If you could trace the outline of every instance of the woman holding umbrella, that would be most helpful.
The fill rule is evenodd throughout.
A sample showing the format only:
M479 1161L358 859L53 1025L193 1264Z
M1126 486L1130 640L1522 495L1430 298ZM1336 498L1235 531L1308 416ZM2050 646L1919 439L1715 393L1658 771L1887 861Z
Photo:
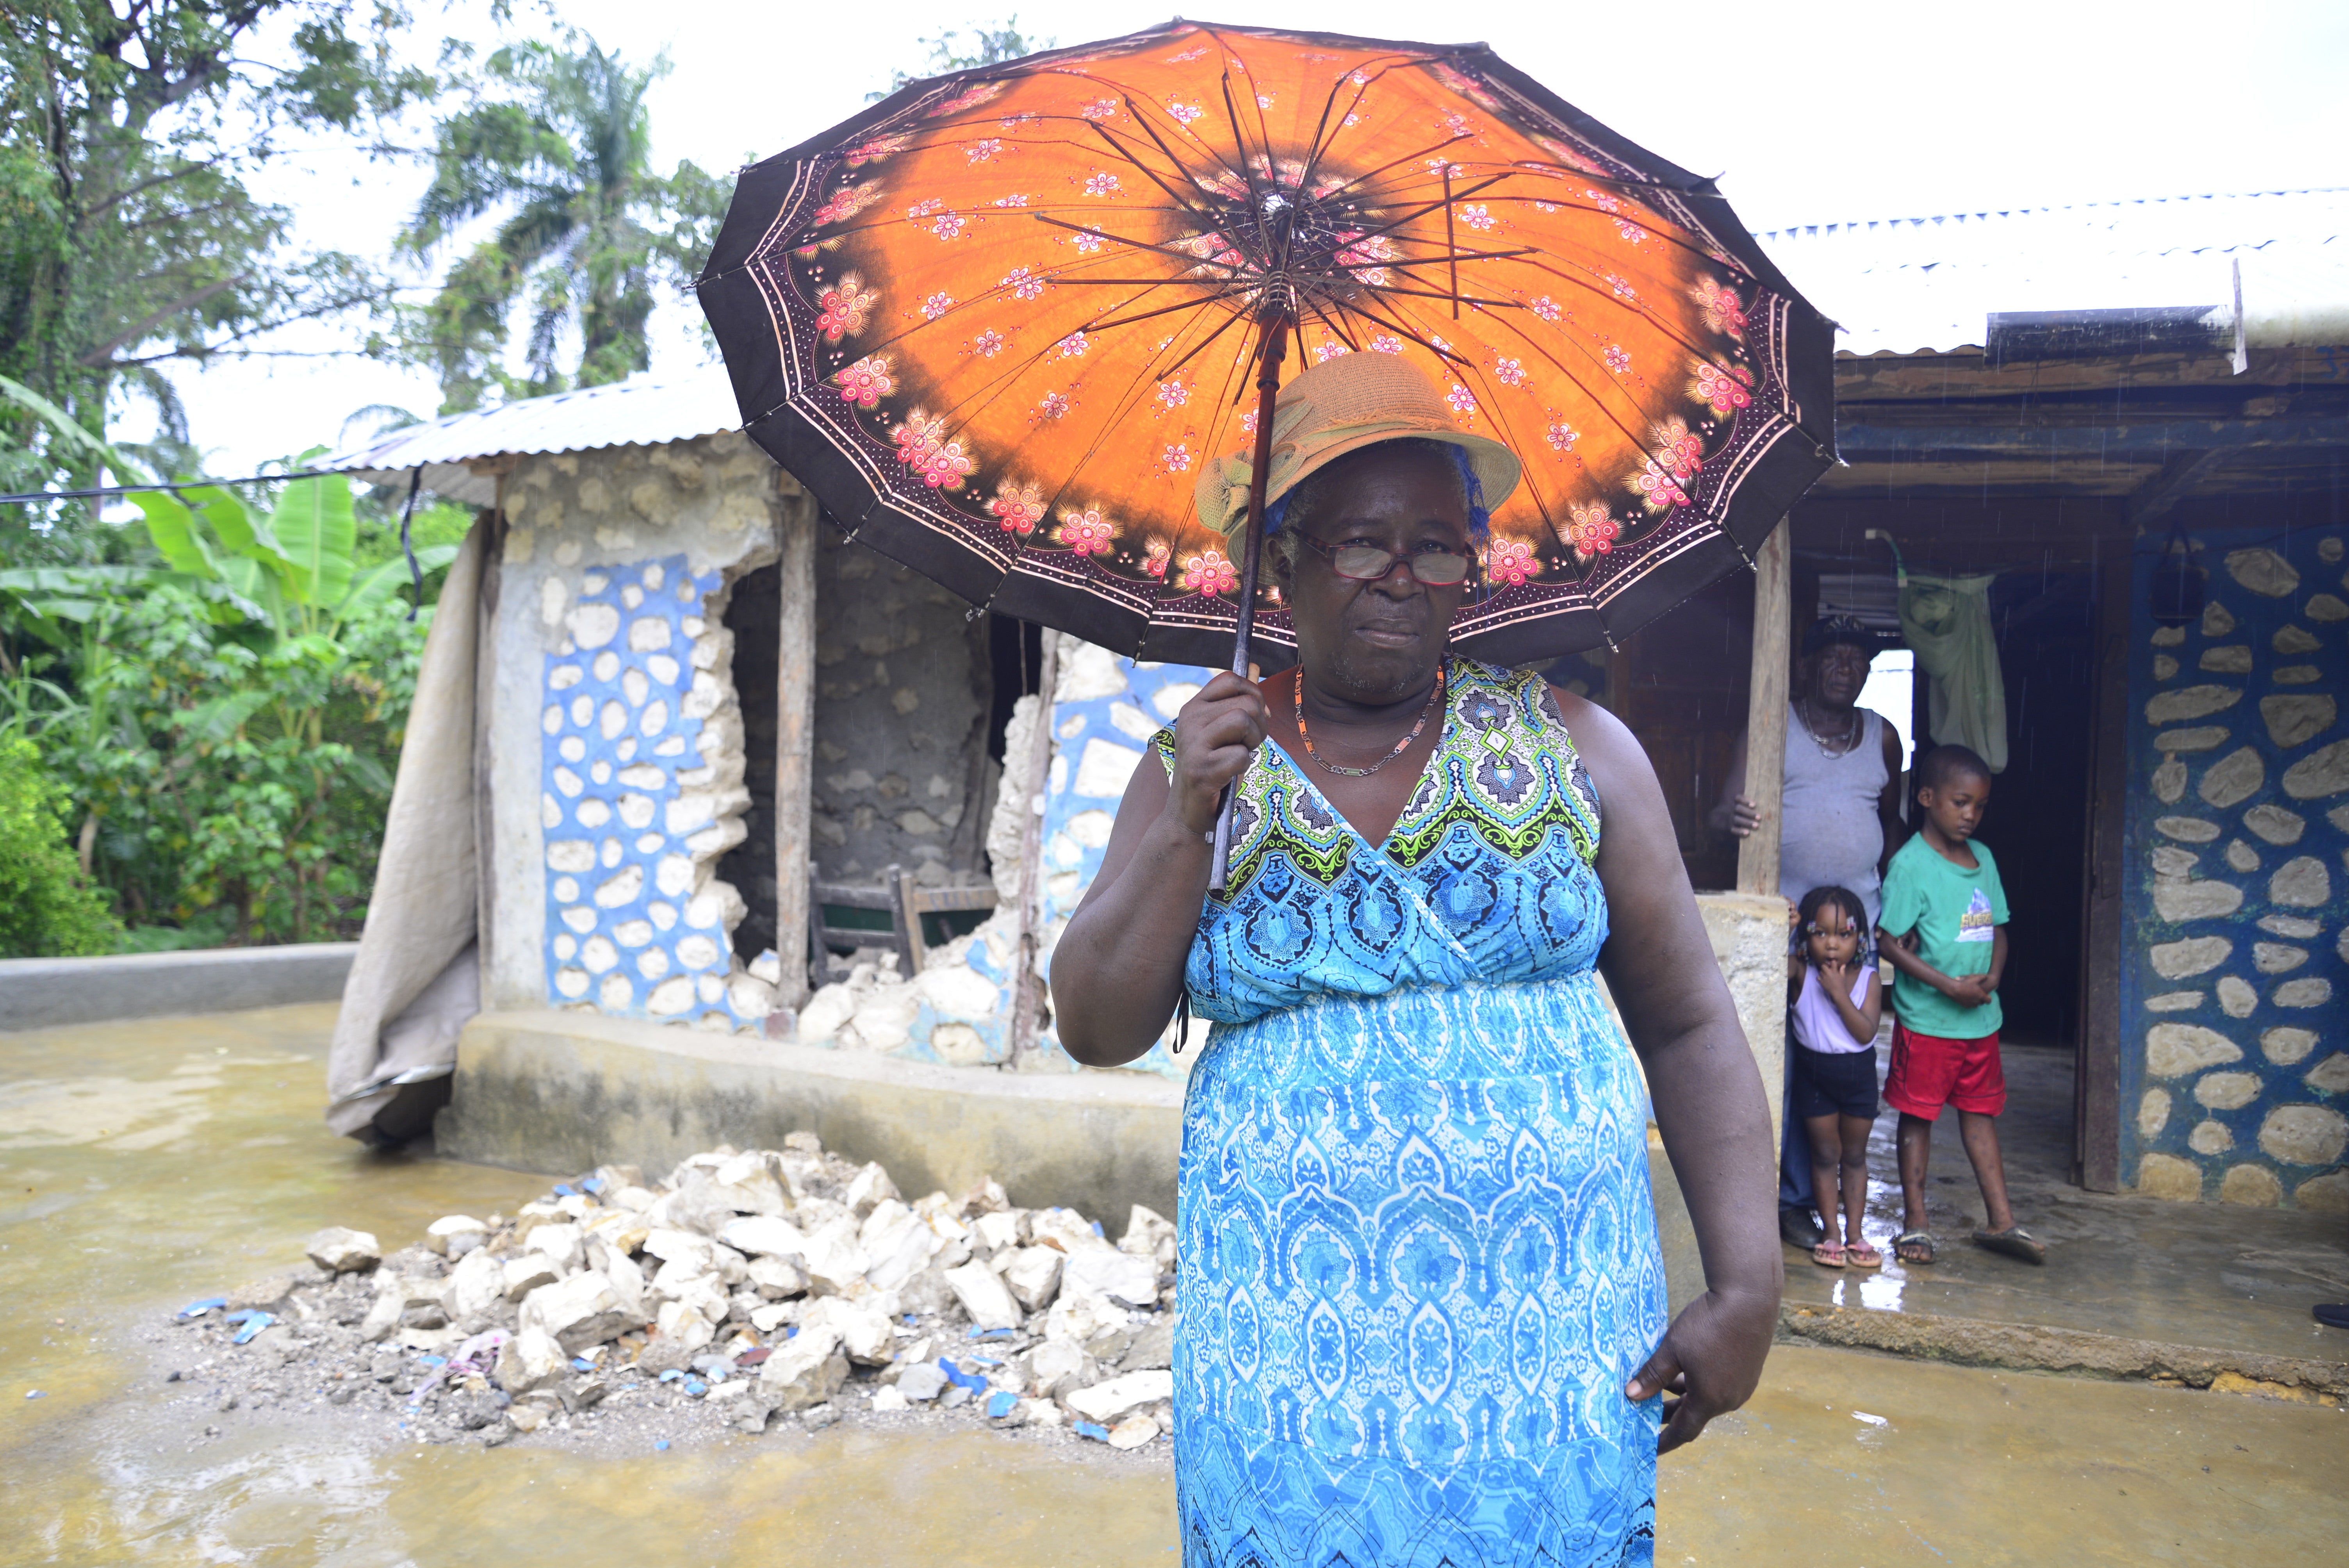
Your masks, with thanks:
M1452 622L1478 595L1476 550L1489 513L1518 485L1519 459L1499 442L1458 429L1424 375L1395 356L1334 356L1279 391L1264 561L1293 624L1299 666L1261 685L1222 674L1188 703L1126 791L1099 876L1058 944L1051 982L1060 1039L1080 1061L1113 1066L1144 1054L1182 1004L1216 1026L1189 1081L1183 1142L1175 1450L1186 1560L1215 1563L1642 1563L1652 1553L1654 1459L1749 1397L1772 1338L1782 1274L1771 1222L1768 1106L1690 892L1663 799L1638 742L1606 711L1526 676L1450 654ZM1646 1168L1641 1070L1695 1226L1710 1287L1669 1326ZM1202 521L1229 536L1247 510L1237 466L1200 485ZM1219 797L1237 790L1226 886L1208 892ZM1602 970L1630 1039L1627 1049L1596 977Z

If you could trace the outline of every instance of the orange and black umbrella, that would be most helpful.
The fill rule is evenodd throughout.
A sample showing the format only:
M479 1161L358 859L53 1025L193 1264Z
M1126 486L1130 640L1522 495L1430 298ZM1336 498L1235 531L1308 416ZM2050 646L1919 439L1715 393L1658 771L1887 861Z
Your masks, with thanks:
M1206 529L1193 509L1202 465L1255 461L1259 513L1269 397L1282 366L1361 352L1402 355L1436 380L1462 428L1503 440L1525 460L1525 483L1493 516L1480 596L1455 621L1454 644L1496 663L1523 664L1611 642L1739 564L1833 458L1831 328L1784 280L1709 183L1625 141L1478 46L1440 46L1185 22L915 84L834 130L745 171L700 287L751 437L809 486L852 536L980 603L1145 658L1223 665L1247 619L1274 666L1292 640L1270 585L1244 618L1255 552Z

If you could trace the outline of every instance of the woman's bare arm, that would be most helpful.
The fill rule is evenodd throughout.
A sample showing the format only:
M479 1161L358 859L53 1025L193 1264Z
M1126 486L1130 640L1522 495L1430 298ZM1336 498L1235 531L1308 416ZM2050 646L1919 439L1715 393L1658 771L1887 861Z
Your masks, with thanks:
M1199 922L1211 869L1213 834L1222 788L1243 770L1265 734L1265 704L1253 684L1227 673L1216 676L1185 706L1176 723L1176 767L1172 780L1154 755L1135 768L1119 809L1099 872L1056 946L1051 965L1051 991L1058 1037L1072 1057L1089 1066L1117 1066L1145 1054L1160 1037L1180 997L1185 959Z
M1610 933L1599 962L1633 1046L1644 1065L1659 1127L1693 1224L1709 1288L1680 1315L1628 1390L1637 1399L1668 1389L1682 1397L1669 1407L1659 1449L1666 1451L1693 1439L1712 1418L1741 1406L1755 1387L1775 1332L1784 1270L1774 1218L1775 1162L1767 1098L1692 897L1665 801L1645 753L1619 719L1591 703L1559 692L1560 708L1600 796L1604 822L1596 868L1607 895Z

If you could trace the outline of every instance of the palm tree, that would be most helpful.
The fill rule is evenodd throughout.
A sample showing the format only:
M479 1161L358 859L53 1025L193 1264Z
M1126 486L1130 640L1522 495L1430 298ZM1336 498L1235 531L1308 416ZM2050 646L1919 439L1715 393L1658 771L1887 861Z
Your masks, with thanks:
M433 181L399 239L409 254L429 256L476 219L503 213L492 232L450 265L431 303L411 314L400 356L433 366L441 378L444 414L474 407L492 390L510 397L617 381L649 366L646 330L660 281L688 285L710 226L722 215L724 191L689 161L666 178L652 172L647 90L669 69L666 55L639 69L581 35L567 34L561 46L535 41L502 47L489 58L481 102L439 125ZM504 364L512 321L527 309L526 377L511 375ZM581 346L576 370L567 377L558 362L574 329Z

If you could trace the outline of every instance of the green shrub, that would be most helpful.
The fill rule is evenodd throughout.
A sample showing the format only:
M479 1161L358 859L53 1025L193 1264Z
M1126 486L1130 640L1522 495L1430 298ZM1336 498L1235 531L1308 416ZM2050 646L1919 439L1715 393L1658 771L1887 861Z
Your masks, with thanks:
M123 934L103 894L86 884L68 841L61 810L67 803L67 792L42 770L36 748L22 738L0 739L0 956L74 956L114 952Z

